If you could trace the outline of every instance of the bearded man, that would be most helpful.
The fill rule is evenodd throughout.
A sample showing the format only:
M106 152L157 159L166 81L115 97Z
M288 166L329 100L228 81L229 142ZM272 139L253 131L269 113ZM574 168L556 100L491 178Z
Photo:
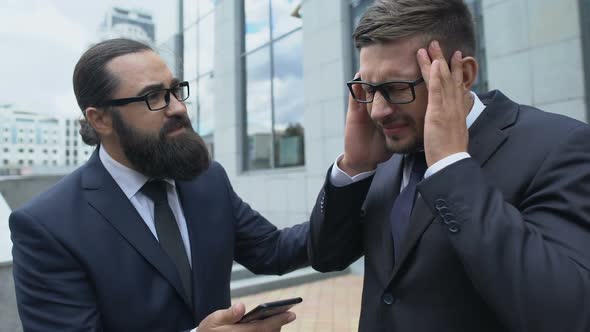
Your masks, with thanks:
M204 142L192 129L184 102L189 96L189 83L176 80L160 56L147 45L127 39L113 39L96 44L83 54L74 69L73 84L77 101L84 115L80 132L85 142L98 146L88 162L10 216L10 226L13 244L13 266L18 309L25 331L191 331L198 327L198 331L276 331L296 318L291 311L259 322L233 325L244 315L245 308L241 303L230 307L230 275L233 260L258 274L282 274L307 265L306 245L309 226L305 223L288 229L279 230L240 199L234 191L222 166L211 161Z

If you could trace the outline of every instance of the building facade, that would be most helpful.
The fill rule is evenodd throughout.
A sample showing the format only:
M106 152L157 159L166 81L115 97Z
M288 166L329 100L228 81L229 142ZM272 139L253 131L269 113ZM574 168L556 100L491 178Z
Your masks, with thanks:
M62 137L64 142L64 161L63 166L69 167L76 167L80 166L88 160L95 148L94 146L89 146L84 143L80 134L79 135L80 126L78 118L66 118L61 120L63 123L63 133Z
M358 56L350 37L359 17L372 0L205 0L199 1L183 0L184 34L184 79L191 81L191 97L189 110L196 128L214 146L213 155L226 168L236 190L245 200L279 226L287 226L307 220L329 167L342 152L348 92L344 83L354 76L358 63ZM584 7L579 0L552 1L548 0L467 0L476 20L478 39L477 56L481 67L475 91L500 89L513 100L586 121L588 112L586 103L587 93L583 58L584 41L581 17Z
M127 38L137 40L152 45L155 41L155 26L151 13L137 9L130 9L116 6L109 9L106 14L103 22L98 30L99 40L103 40L115 38Z
M1 105L0 110L0 175L17 175L31 173L36 168L56 168L62 165L63 159L62 125L59 118L40 114L20 108L14 105Z

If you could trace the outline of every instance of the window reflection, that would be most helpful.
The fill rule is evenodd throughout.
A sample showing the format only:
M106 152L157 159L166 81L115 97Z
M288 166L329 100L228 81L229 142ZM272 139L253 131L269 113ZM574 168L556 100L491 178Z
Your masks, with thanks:
M246 109L247 115L247 147L248 151L247 166L248 169L258 169L271 167L272 126L271 119L271 81L269 50L268 48L264 48L246 56L246 63L247 99Z
M216 0L190 0L193 1L198 2L199 5L198 14L199 17L202 17L208 14L213 10L215 6L218 1Z
M195 23L197 19L197 7L198 1L192 0L183 0L183 22L184 28L185 28Z
M184 31L184 45L183 68L184 78L189 80L195 78L197 71L197 27L198 26L194 25L188 29Z
M273 39L278 37L301 26L302 24L302 19L292 16L292 14L296 9L301 0L271 0L272 16L272 29Z
M201 136L212 135L214 127L213 124L214 101L213 86L213 76L208 74L199 78L198 91L198 99L199 121L197 130Z
M261 46L270 40L269 13L269 7L268 0L245 0L244 9L245 7L245 38L246 52L254 50L256 48Z
M245 168L251 170L302 165L304 163L303 122L302 42L301 19L291 15L302 1L297 0L245 0L245 35L246 101L246 124L247 146L245 157ZM269 10L272 10L272 27L270 23Z
M208 15L199 21L198 30L198 50L199 56L198 73L201 74L213 70L214 46L214 15Z
M302 43L302 31L298 30L275 43L274 62L274 76L273 80L275 112L275 133L276 137L275 146L275 165L279 167L304 165L304 149L303 110L304 103L303 86L303 69L301 60L303 56Z
M195 93L197 88L197 81L192 79L189 83L190 91L189 98L184 102L186 106L188 115L190 119L194 129L197 130L197 124L198 126L197 119L197 101L196 101L198 93Z
M214 136L214 121L213 117L214 107L213 103L214 97L213 87L214 83L214 69L215 5L219 2L215 0L186 0L184 10L185 25L184 36L185 58L184 79L190 81L191 95L186 102L187 108L194 129L198 132L205 142L212 156L214 152L213 140ZM193 21L187 22L187 17ZM190 14L185 12L191 10Z

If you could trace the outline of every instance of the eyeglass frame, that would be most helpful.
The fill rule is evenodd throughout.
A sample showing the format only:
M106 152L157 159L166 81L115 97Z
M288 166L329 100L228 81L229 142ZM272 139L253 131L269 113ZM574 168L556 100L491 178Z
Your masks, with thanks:
M346 83L351 94L355 101L361 103L368 104L374 102L374 96L376 91L379 91L386 101L392 104L408 104L414 102L416 98L415 87L420 84L425 82L423 76L413 81L405 80L397 80L382 82L377 84L363 81L359 77L350 81ZM385 84L398 83L408 84L410 89L412 93L412 98L410 101L398 102L392 101L385 92L382 86L387 85ZM368 101L362 101L357 99L353 90L353 85L359 83L366 84L374 88L372 100Z
M190 85L188 81L182 81L175 84L169 88L164 88L153 90L141 96L135 97L124 98L114 99L107 101L99 106L123 106L131 103L136 102L144 101L150 111L158 111L163 109L169 106L170 102L170 96L171 94L180 102L184 101L188 99L190 95ZM166 91L165 97L166 105L160 108L152 109L148 101L148 96L151 94L160 91ZM186 98L180 99L171 91L180 86L186 86L187 92Z

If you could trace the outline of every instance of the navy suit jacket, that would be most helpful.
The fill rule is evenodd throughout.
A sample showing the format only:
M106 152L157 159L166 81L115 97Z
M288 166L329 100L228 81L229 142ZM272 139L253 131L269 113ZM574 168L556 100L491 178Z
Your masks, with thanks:
M519 332L590 331L590 127L578 121L514 103L497 90L480 97L486 108L469 130L469 153L471 157L452 164L421 182L409 225L398 252L394 252L390 220L391 207L399 192L402 178L402 156L396 154L388 161L379 165L374 177L337 189L327 180L312 214L309 247L313 267L321 271L341 270L361 256L365 255L365 274L359 330L369 332L383 331L408 332L493 332L508 331Z
M179 331L194 328L205 317L214 311L230 306L230 278L232 263L235 260L257 274L282 274L307 265L306 245L308 232L308 223L279 230L241 200L233 190L224 169L214 161L207 171L192 181L177 181L177 189L187 223L192 253L193 298L194 308L183 295L180 277L173 263L165 253L136 210L104 167L96 151L86 164L60 181L55 186L12 213L9 220L13 245L13 269L19 314L25 331Z

